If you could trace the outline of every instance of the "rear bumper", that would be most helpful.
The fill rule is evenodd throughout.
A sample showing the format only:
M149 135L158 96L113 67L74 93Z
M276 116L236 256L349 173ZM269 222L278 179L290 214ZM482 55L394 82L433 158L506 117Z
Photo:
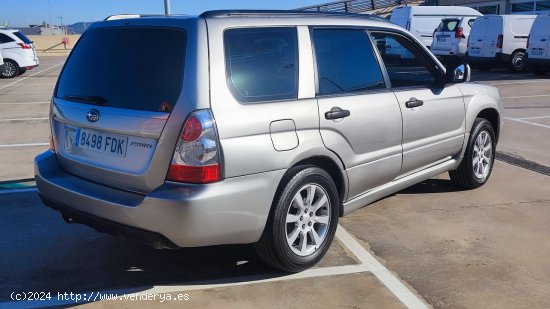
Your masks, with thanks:
M146 195L123 191L91 182L64 172L59 166L54 152L46 151L35 158L35 174L38 191L45 204L59 211L76 222L85 224L104 232L140 241L158 248L191 247L227 244L243 244L257 242L263 231L277 187L285 171L281 170L240 177L230 178L220 182L206 185L167 183Z

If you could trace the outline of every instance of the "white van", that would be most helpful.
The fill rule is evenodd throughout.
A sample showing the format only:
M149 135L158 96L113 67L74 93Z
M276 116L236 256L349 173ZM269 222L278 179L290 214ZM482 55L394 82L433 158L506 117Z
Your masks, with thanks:
M445 63L451 63L459 61L466 55L467 49L467 39L470 33L472 25L477 17L462 17L458 18L454 17L452 18L444 18L433 34L433 41L431 47L432 52Z
M457 6L412 6L410 7L402 7L394 9L391 16L390 21L408 30L423 43L429 49L432 43L434 30L439 26L443 18L457 17L475 17L483 15L473 8Z
M527 41L531 27L537 15L488 15L476 19L473 25L468 42L468 60L473 63L481 70L488 70L496 64L504 64L508 67L510 71L517 72L523 71L526 66L526 55Z
M550 14L538 15L532 26L529 36L527 47L527 63L533 67L535 74L542 75L547 74L550 70L550 53L548 49L550 48L549 44L550 40Z

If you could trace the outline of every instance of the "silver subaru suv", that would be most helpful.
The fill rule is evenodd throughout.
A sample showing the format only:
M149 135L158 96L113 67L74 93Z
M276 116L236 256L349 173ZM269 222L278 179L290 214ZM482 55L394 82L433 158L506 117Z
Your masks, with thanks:
M51 148L34 159L38 191L45 205L60 211L67 223L83 223L97 230L140 241L161 249L229 244L254 244L259 256L271 266L291 273L311 267L324 256L333 239L340 217L399 190L448 171L453 182L464 188L478 188L488 180L493 166L501 119L500 95L497 88L469 83L470 67L462 64L450 73L409 32L380 18L362 15L285 11L210 11L197 16L117 18L93 24L81 38L64 65L51 100Z

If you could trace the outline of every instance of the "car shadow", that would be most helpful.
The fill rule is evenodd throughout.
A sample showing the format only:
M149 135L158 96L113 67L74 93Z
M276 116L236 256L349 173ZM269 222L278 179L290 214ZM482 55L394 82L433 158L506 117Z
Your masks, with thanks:
M458 186L448 179L431 179L424 181L412 186L402 190L395 194L416 194L437 193L441 193L458 192L466 190Z
M76 293L121 290L135 292L159 285L200 285L252 281L288 275L269 267L257 257L251 245L238 245L197 248L185 248L173 250L159 250L137 243L130 242L105 234L101 234L90 228L77 224L65 224L58 213L41 205L35 194L18 195L24 198L11 200L0 195L0 226L2 226L2 235L8 235L7 239L0 236L0 302L9 301L11 292L38 291L51 292L55 297L58 293L71 292Z

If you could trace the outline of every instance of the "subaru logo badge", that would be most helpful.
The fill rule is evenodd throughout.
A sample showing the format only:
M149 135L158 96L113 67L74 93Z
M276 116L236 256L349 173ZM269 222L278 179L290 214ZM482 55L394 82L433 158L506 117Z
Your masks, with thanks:
M99 111L95 109L92 109L88 111L86 115L86 119L90 122L96 122L98 121L100 117L100 113Z

